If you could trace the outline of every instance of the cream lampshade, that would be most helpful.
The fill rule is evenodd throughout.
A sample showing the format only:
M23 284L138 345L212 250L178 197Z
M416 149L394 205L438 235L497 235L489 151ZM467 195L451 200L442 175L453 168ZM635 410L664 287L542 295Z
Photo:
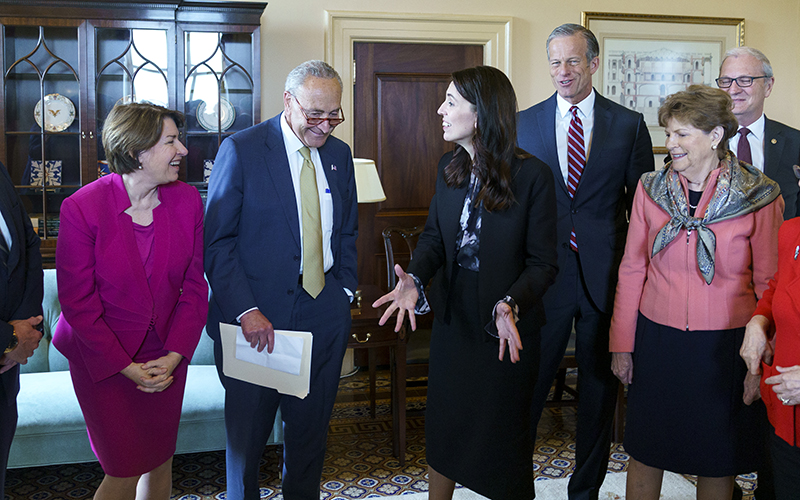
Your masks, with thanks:
M370 159L354 158L355 178L358 197L358 203L373 203L387 200L382 187L380 179L378 175L376 165L374 161Z

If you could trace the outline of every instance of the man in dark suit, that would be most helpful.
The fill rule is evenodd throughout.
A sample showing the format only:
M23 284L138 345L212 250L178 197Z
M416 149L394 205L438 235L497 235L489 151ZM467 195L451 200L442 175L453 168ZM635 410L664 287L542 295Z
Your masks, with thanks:
M608 351L608 334L619 265L623 253L627 228L626 211L630 209L635 188L642 173L655 169L651 140L642 115L615 104L596 93L592 87L592 77L599 65L599 47L595 35L580 25L566 24L555 29L548 38L547 49L551 76L556 93L548 99L519 113L518 145L550 165L556 179L558 263L559 275L544 297L547 324L541 331L541 361L531 414L531 432L534 440L540 416L558 367L564 355L574 323L577 350L579 399L576 444L576 467L568 487L569 499L597 499L606 472L611 436L611 426L618 383L611 371L611 357Z
M5 474L10 449L17 423L17 411L16 398L19 388L19 364L25 364L38 345L42 335L36 328L42 320L43 276L39 237L34 232L31 222L16 192L5 166L0 164L0 345L5 350L0 359L0 467L0 495L4 494Z
M321 61L308 61L295 68L285 80L284 113L226 139L220 147L210 180L205 223L205 267L212 292L207 330L215 342L215 356L220 377L226 390L227 470L228 499L259 499L259 462L280 406L284 427L283 497L287 499L318 499L328 425L338 386L340 370L350 328L349 301L357 287L356 268L357 204L352 156L348 145L329 135L344 119L341 108L342 82L335 70ZM308 331L313 334L310 391L304 400L223 375L219 323L240 323L245 337L259 351L273 352L274 329Z
M800 165L800 131L779 122L768 119L764 113L764 101L771 93L774 83L773 69L767 57L759 49L743 46L728 50L723 59L717 85L731 96L734 104L733 112L739 123L739 132L729 140L729 149L735 152L738 159L751 164L778 183L785 202L784 220L800 215L800 189L791 165ZM753 492L755 500L770 500L775 498L772 467L769 450L769 425L764 404L760 400L753 403L759 409L765 434L762 451L763 460L758 471L757 489ZM743 493L737 483L734 492L733 499L741 498Z
M766 117L764 113L764 101L770 94L774 84L773 70L767 57L759 50L744 46L728 50L723 59L717 84L730 95L734 103L733 111L739 122L739 133L729 140L729 149L735 152L739 159L750 163L779 184L785 203L784 220L800 215L800 190L791 165L800 165L800 131ZM746 140L742 141L742 135L746 135Z

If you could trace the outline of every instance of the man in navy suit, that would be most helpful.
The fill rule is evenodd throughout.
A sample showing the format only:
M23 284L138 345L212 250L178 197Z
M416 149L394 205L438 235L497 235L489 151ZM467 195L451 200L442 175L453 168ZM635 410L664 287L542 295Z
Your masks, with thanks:
M800 215L800 190L792 165L800 165L800 131L784 124L767 118L764 112L764 101L771 93L775 81L770 61L759 49L743 46L728 50L723 59L717 85L731 96L734 106L733 111L739 123L739 132L729 140L729 149L735 152L738 158L751 164L778 183L785 202L784 220ZM757 489L753 493L757 500L776 499L773 481L773 465L769 454L770 429L763 401L753 402L759 409L765 434L762 452L763 459L758 471ZM733 498L742 498L742 492L737 483Z
M34 231L31 222L16 192L5 166L0 164L0 249L0 346L4 351L0 358L0 497L4 494L5 473L10 449L17 423L17 409L16 398L19 388L19 364L25 364L38 346L42 333L35 328L42 320L43 277L39 238Z
M767 57L759 50L744 46L728 50L723 59L717 84L732 97L734 105L733 111L739 122L739 133L729 140L729 149L737 154L740 160L747 161L778 183L785 202L784 220L800 215L800 189L792 169L792 165L800 165L800 131L766 117L764 113L764 101L770 94L775 81L771 65ZM742 132L746 137L746 145L742 139Z
M350 327L349 301L357 287L356 268L357 204L352 156L348 145L329 135L344 119L341 107L342 81L334 69L321 61L308 61L295 68L286 79L283 113L223 141L210 178L205 223L205 268L212 291L207 331L215 341L215 356L219 374L226 391L225 411L227 438L226 456L228 499L259 499L259 462L280 406L284 429L283 497L289 500L297 499L318 500L328 426L338 386L339 376ZM245 337L259 351L273 352L274 329L312 332L313 336L310 389L304 400L223 375L218 323L240 323ZM309 199L309 176L313 188ZM313 214L317 221L306 218Z
M566 24L555 29L548 38L547 47L551 78L556 91L553 96L519 114L518 145L550 165L556 179L558 264L559 275L544 297L547 324L541 330L541 363L531 411L531 432L535 439L538 422L556 372L565 352L574 323L576 334L579 398L576 444L576 467L568 487L569 499L597 499L607 468L613 416L618 383L611 371L611 357L608 350L608 334L619 265L623 253L627 229L626 211L630 209L635 188L642 174L655 168L651 140L642 115L603 98L592 88L592 77L599 65L599 46L594 34L580 25ZM574 145L578 146L583 168L580 177L569 179ZM580 124L581 132L577 136L571 131L573 120ZM571 144L569 134L579 144Z

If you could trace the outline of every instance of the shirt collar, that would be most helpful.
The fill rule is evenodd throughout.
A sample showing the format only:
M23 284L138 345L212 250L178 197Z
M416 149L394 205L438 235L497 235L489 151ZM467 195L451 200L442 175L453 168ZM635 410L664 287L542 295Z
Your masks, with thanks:
M747 127L750 132L756 140L761 141L763 140L765 127L765 115L763 112L762 115L754 122ZM744 127L739 126L738 130Z
M299 151L304 145L296 135L288 123L285 116L285 112L281 114L280 122L283 138L287 153L288 156Z
M590 94L584 99L577 104L577 106L584 117L589 116L594 107L596 95L593 87ZM559 115L563 118L568 115L570 109L573 105L557 94L556 96Z

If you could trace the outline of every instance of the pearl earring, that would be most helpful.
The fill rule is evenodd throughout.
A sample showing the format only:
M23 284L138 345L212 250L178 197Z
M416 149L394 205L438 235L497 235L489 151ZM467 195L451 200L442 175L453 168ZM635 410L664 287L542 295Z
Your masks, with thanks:
M143 168L143 167L140 163L138 166L139 171L140 170L144 169Z
M717 149L717 145L715 144L713 145L712 146L712 150L716 150ZM141 166L140 167L141 169Z

